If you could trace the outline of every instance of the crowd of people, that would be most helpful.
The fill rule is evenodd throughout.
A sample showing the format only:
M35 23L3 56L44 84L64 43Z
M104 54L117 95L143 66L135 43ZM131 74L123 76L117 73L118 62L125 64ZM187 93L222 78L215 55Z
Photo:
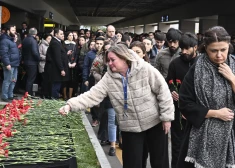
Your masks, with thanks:
M23 22L23 29L17 32L14 24L6 26L0 37L0 52L3 75L3 79L1 99L7 102L11 101L14 97L20 75L18 71L21 65L26 71L25 93L33 94L33 85L39 77L40 97L50 99L62 99L66 101L66 105L60 108L59 112L64 115L70 112L76 112L90 108L93 127L99 125L98 137L102 146L110 144L109 156L115 156L117 141L122 150L123 168L146 168L148 156L152 168L230 168L235 167L234 126L235 94L235 58L233 49L234 39L223 27L217 26L212 27L204 33L183 32L177 29L171 28L165 33L160 31L138 34L117 32L114 26L108 25L105 31L99 30L93 32L89 30L65 31L56 27L52 31L46 32L40 37L36 28L27 29L27 24ZM171 137L171 154L168 150L168 137Z

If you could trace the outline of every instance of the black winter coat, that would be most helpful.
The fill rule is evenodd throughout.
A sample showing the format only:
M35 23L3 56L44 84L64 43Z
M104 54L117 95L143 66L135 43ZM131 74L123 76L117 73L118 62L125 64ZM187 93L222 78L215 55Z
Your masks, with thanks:
M69 80L68 69L68 61L67 54L64 47L63 47L62 43L53 37L50 43L47 51L46 58L45 73L50 73L51 78L51 82L60 82L67 81ZM65 76L61 76L61 71L64 70L66 75Z
M38 64L40 60L40 56L38 44L36 40L33 36L28 35L23 41L22 44L22 59L25 65L38 65Z
M195 63L189 70L185 77L179 92L180 96L179 95L180 110L187 120L187 125L186 125L184 138L181 145L181 148L178 160L177 167L175 168L194 168L194 164L186 162L185 163L185 158L187 154L189 141L189 137L192 126L193 125L197 128L198 128L202 125L209 110L209 109L203 106L196 103L196 95L194 85L194 79Z

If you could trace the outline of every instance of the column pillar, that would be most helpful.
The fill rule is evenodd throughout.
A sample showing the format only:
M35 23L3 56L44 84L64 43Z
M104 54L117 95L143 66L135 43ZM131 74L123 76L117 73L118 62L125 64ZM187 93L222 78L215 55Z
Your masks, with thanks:
M216 19L200 19L199 22L199 32L203 33L210 28L214 26L218 25L218 20Z
M179 25L179 30L181 30L183 32L188 32L195 33L195 21L180 20Z
M144 26L144 31L145 33L154 32L154 26L146 24Z
M134 26L130 26L129 28L128 26L128 32L133 33L134 33L135 29L135 27Z
M134 31L135 29L134 33L139 34L143 33L143 26L135 26L135 27Z
M162 30L161 31L166 33L170 27L170 25L160 22L158 24L158 30Z
M234 34L235 32L235 24L233 20L234 20L235 14L230 14L232 15L219 15L218 18L218 25L219 25L225 28L229 34Z

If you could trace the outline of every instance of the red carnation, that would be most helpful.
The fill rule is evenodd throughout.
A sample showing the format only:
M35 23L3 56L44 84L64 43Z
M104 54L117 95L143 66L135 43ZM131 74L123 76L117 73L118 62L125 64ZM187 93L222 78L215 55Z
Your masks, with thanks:
M28 96L28 92L25 92L24 98L27 98Z
M171 80L170 79L169 84L173 84L173 80Z
M96 68L99 64L99 62L95 62L94 65Z
M176 82L177 84L181 84L181 81L178 79L176 79Z

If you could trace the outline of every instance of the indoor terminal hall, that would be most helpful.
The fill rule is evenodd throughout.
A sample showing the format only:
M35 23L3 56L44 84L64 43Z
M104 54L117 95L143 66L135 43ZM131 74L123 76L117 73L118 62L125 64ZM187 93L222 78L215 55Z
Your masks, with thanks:
M234 122L235 102L235 22L233 22L235 15L235 1L231 0L219 1L185 0L73 0L0 0L0 154L0 168L186 168L235 168Z

